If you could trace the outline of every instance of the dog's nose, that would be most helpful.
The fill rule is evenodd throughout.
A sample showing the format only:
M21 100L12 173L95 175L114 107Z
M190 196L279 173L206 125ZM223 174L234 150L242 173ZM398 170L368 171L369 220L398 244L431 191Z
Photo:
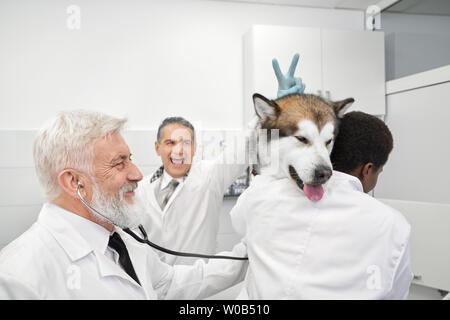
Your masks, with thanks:
M315 170L315 181L319 184L325 183L331 176L332 174L332 169L327 166L317 166Z

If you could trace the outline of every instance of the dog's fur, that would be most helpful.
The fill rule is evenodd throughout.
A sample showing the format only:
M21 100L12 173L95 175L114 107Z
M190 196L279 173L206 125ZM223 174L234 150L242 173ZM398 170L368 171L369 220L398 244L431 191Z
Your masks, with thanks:
M323 184L330 178L332 171L332 166L329 155L331 152L338 129L339 120L354 101L353 97L335 102L325 100L318 96L306 94L293 94L274 100L270 100L259 94L254 94L253 99L256 113L260 119L260 129L267 129L270 137L270 131L278 128L279 138L278 142L279 150L279 163L274 173L273 168L271 174L293 178L302 190L305 184L315 186ZM261 169L264 174L264 165Z

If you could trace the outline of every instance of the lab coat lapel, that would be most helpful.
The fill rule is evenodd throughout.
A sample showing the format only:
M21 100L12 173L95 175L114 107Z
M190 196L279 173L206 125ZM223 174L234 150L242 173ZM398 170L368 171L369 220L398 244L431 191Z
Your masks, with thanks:
M48 230L63 249L72 261L76 261L88 255L92 250L88 244L72 226L64 220L61 216L65 210L51 203L45 203L42 208L38 218L38 223Z
M101 277L117 276L131 283L136 286L140 287L120 266L115 264L115 263L104 255L94 250L94 253L96 258L99 271ZM135 263L132 259L133 267L136 269ZM137 272L138 278L140 273ZM139 278L140 282L142 280Z
M53 204L46 203L41 210L38 220L39 224L51 233L54 238L63 249L72 262L78 261L84 259L89 259L94 258L96 262L97 267L100 277L109 277L114 276L119 277L131 283L140 290L144 288L137 283L118 265L103 253L91 247L79 233L65 220L61 216L65 210ZM144 254L141 260L137 258L141 256L136 251L132 256L132 262L141 283L147 283L145 269L146 267ZM145 296L148 297L148 292L144 289Z
M152 207L160 213L162 213L161 207L160 207L156 198L155 191L156 193L156 188L160 188L161 181L161 177L155 181L150 184L150 187L148 195L149 197L148 199Z
M162 218L169 209L179 193L186 183L187 178L181 185L179 185L175 190L175 191L164 208L164 210L161 210L161 208L157 201L155 193L161 186L161 181L162 177L161 177L156 180L150 184L149 200L152 207L156 209L160 214L161 214Z
M141 284L142 288L147 288L151 287L152 291L153 289L151 279L149 278L149 274L148 269L149 265L147 259L147 254L142 253L149 249L146 244L139 243L133 238L121 230L119 231L120 235L125 242L134 268ZM141 235L140 231L132 230L140 236ZM151 294L145 289L146 295ZM155 299L158 297L150 296ZM142 248L144 245L144 249Z
M176 188L173 194L164 208L163 213L163 215L167 212L176 198L180 192L181 190L184 186L186 182L184 182Z

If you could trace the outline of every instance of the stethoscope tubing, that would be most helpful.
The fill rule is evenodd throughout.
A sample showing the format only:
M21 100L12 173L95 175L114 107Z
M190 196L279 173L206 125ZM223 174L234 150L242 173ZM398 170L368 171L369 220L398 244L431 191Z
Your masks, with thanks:
M122 230L127 233L140 243L145 243L154 248L160 251L173 255L181 256L186 257L191 257L211 259L220 259L243 260L248 260L248 257L223 256L225 255L209 255L194 253L184 252L180 252L168 249L160 246L149 241L145 230L142 225L139 225L139 229L145 238L141 239L136 233L127 228Z
M185 257L190 257L210 259L218 259L241 260L248 260L248 257L241 257L218 255L209 255L194 253L184 252L180 252L168 249L158 245L150 241L144 228L141 224L138 227L144 238L141 238L135 233L128 228L122 230L127 233L137 241L141 243L145 243L153 248L168 254ZM77 193L80 200L85 206L94 212L98 214L107 220L112 224L115 225L115 223L101 213L90 205L82 196L80 190L80 184L78 184Z

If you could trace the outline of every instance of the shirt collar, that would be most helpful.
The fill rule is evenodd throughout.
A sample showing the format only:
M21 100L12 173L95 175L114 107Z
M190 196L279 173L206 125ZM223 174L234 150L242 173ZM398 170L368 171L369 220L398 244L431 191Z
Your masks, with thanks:
M38 222L49 230L56 240L62 247L73 261L77 260L87 255L94 250L104 254L108 246L110 232L96 223L64 209L52 203L45 203L43 206L39 215Z
M164 166L162 166L158 168L151 177L150 179L150 183L152 183L159 179L159 178L163 176L165 171ZM190 169L189 169L179 182L183 182L188 176L190 171ZM169 176L170 178L166 185L172 180L170 179L175 179L172 177L167 173L166 178L167 179L168 179L167 176ZM180 179L182 178L177 178L177 180Z
M186 174L185 176L178 178L173 178L169 173L164 170L163 174L162 175L162 179L160 188L161 190L168 186L169 183L174 179L179 182L180 185L184 181L187 176Z
M335 180L344 182L344 181L348 183L349 187L355 190L363 192L363 187L361 182L357 177L338 171L333 171L333 175L332 176Z

